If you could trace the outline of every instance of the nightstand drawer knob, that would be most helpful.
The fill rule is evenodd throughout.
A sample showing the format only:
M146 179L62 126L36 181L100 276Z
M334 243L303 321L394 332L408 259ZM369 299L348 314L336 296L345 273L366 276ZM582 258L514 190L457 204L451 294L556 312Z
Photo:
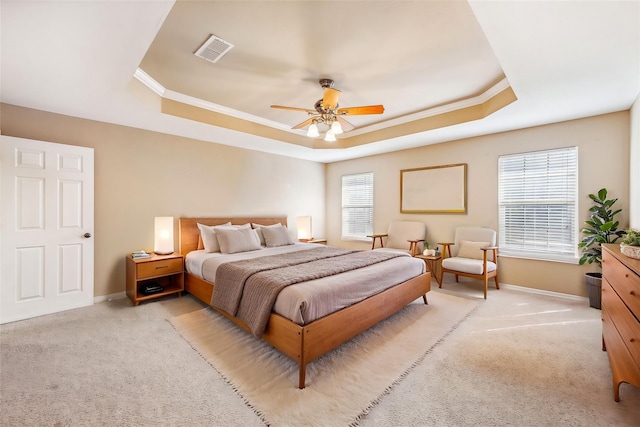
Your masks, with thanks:
M161 266L157 266L154 268L159 269L168 268L168 265L165 265Z

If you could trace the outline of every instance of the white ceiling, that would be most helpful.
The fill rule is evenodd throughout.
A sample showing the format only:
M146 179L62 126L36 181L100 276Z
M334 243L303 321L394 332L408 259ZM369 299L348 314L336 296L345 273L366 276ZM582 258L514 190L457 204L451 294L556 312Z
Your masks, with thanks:
M640 1L345 1L213 1L209 2L161 1L2 1L0 5L1 33L0 101L4 103L322 162L331 162L458 139L625 110L629 108L640 92ZM161 113L161 96L303 136L304 132L288 129L307 118L306 113L270 109L272 103L310 109L323 94L317 79L331 77L341 92L340 106L385 104L384 115L346 117L357 127L350 135L370 133L373 142L343 149L315 149L253 133L239 131ZM485 118L440 128L393 134L392 126L472 103L500 82L511 86L518 100ZM192 55L211 33L235 45L233 49L214 65Z

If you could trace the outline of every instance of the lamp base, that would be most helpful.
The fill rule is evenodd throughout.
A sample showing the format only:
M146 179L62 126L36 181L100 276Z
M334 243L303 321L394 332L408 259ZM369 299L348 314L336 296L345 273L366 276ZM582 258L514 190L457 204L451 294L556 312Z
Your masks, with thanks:
M166 252L154 251L155 254L160 255L169 255L174 253L174 251Z

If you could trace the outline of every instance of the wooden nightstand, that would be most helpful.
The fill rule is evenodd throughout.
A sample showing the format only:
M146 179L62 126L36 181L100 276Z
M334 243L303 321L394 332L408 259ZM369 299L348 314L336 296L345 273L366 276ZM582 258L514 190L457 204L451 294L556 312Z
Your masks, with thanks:
M126 293L135 306L141 302L158 298L172 294L177 294L181 295L184 289L184 260L182 255L174 253L170 255L158 255L154 254L149 258L137 259L133 259L131 254L127 255L126 260ZM147 295L142 292L143 286L151 284L156 284L161 286L163 290L159 292Z

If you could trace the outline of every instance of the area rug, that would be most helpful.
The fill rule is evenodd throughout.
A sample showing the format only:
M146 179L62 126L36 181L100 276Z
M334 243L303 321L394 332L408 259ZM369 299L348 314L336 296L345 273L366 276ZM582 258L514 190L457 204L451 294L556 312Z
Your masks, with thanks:
M418 364L425 363L426 356L454 330L477 306L479 302L441 293L429 292L429 305L425 305L420 298L392 316L307 365L306 389L297 389L298 364L266 343L255 338L212 309L207 308L173 318L169 321L183 337L233 388L268 426L321 426L354 425Z

